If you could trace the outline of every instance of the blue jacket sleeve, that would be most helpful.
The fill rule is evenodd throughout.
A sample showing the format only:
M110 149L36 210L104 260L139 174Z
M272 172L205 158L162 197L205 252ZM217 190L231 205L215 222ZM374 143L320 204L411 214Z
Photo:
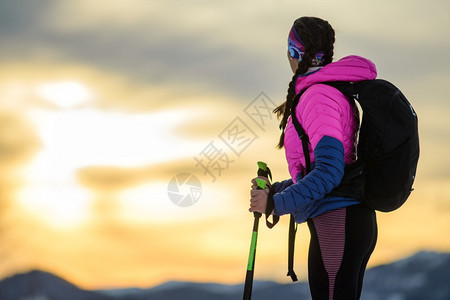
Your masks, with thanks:
M278 193L283 191L288 187L292 185L293 183L292 179L288 179L280 182L276 182L272 184L273 190L274 188L275 193Z
M295 214L300 214L306 216L312 213L318 205L318 201L340 184L344 173L345 164L344 157L344 150L343 145L338 139L328 136L324 136L319 142L314 150L315 161L313 170L304 177L284 190L273 195L274 207L274 215Z

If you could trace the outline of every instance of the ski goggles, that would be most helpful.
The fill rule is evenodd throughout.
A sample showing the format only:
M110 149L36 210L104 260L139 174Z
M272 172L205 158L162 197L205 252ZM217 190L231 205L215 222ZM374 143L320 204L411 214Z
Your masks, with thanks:
M288 49L290 57L298 60L301 61L305 49L303 43L294 28L295 27L292 27L288 37Z

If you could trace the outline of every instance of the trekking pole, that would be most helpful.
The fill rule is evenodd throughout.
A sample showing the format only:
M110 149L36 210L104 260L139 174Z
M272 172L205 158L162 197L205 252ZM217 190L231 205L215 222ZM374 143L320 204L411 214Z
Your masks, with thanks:
M253 280L255 260L257 240L259 220L262 214L258 212L254 212L254 219L250 249L245 282L243 297L243 300L249 300L251 299ZM260 161L256 164L258 164L258 170L257 175L268 178L268 177L272 178L271 172L266 163ZM256 178L257 189L265 190L267 183L265 179Z

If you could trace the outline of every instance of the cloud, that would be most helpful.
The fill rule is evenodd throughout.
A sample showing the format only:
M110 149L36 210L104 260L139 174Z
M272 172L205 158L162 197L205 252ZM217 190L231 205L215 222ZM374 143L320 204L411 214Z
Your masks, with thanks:
M161 19L161 15L168 15L171 10L167 4L155 11L143 8L148 14L138 22L133 24L114 22L112 18L99 18L100 22L90 23L90 28L81 28L66 24L75 21L83 25L87 11L81 6L75 6L78 10L71 10L69 17L67 8L55 6L48 10L51 15L44 18L34 16L20 24L10 24L5 35L9 43L2 43L0 53L4 59L22 59L38 61L76 61L138 80L143 83L154 85L169 83L174 86L193 87L198 91L218 92L224 94L253 96L255 92L260 90L267 77L275 69L282 69L278 66L269 64L259 51L241 49L229 41L233 33L240 31L244 28L234 27L231 32L204 32L199 28L207 28L209 24L201 23L193 28L189 28L197 13L186 20L174 18ZM12 14L21 12L7 6L5 10ZM210 7L211 12L221 13ZM88 14L87 19L96 19ZM173 21L172 25L167 24Z
M0 48L0 55L4 58L66 62L77 62L128 78L133 81L154 86L167 85L182 93L209 94L218 93L241 99L247 99L262 90L269 93L284 91L290 75L285 56L285 35L296 14L297 3L292 1L285 1L277 4L254 2L243 4L237 1L223 3L203 1L189 2L172 1L152 2L139 0L129 1L120 0L114 3L97 2L93 5L90 1L44 2L43 6L30 7L20 2L16 4L1 3L3 12L13 17L5 18L3 32L5 41ZM448 68L449 60L441 56L449 47L448 40L440 38L437 32L446 25L447 19L444 15L446 2L413 5L409 2L402 1L394 4L378 3L369 8L365 3L357 3L359 14L335 13L345 7L343 3L330 2L325 5L306 1L298 11L307 14L317 14L329 19L338 32L337 44L346 50L336 50L341 55L357 52L367 55L379 63L380 71L400 77L407 76L419 77L425 72ZM387 4L391 9L385 10Z
M336 43L345 47L344 51L348 53L356 53L364 56L374 61L377 66L378 73L378 77L389 78L406 83L410 82L419 83L424 82L424 78L438 74L449 77L450 59L443 57L443 53L448 53L450 50L450 43L443 42L439 39L435 39L426 44L415 41L411 41L405 40L400 37L396 40L392 39L385 39L362 34L354 35L347 33L341 33L340 39ZM435 90L432 94L437 94L440 92Z
M103 167L88 167L78 170L77 175L80 183L90 188L103 190L104 189L115 189L120 190L132 186L136 185L147 179L148 175L143 173L146 170L129 168L111 167L105 166Z
M14 1L0 0L0 34L9 36L10 37L16 34L23 36L31 35L41 29L42 22L50 17L49 13L54 5L54 1L50 0L43 0L30 2L21 0Z
M33 128L25 119L18 115L11 112L4 111L0 111L0 163L2 166L2 173L7 172L13 168L16 168L29 160L36 152L40 147L40 141L36 133Z
M186 159L176 160L168 162L139 167L98 166L91 166L78 169L76 173L77 181L82 185L97 191L118 191L146 183L158 181L168 182L173 176L181 172L196 172L195 166L195 162L193 158L188 158Z
M0 109L0 208L0 237L3 241L7 240L8 233L14 228L14 223L12 220L11 215L15 194L22 183L20 173L21 169L40 148L41 144L37 134L27 121L15 113ZM0 244L0 256L7 259L13 250L8 242L4 242Z

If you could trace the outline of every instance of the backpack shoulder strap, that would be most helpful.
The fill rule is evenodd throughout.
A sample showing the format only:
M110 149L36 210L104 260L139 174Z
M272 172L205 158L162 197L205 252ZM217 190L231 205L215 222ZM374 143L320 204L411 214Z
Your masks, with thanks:
M303 152L305 157L305 165L306 173L309 173L311 170L311 164L308 145L310 144L309 138L307 134L299 122L296 116L295 110L300 98L302 94L303 93L299 93L299 94L295 96L292 108L291 109L291 116L293 124L302 143Z
M345 95L358 100L359 96L357 91L356 89L355 82L339 81L335 81L333 82L325 82L321 83L335 88Z
M302 143L303 152L305 157L305 170L308 174L311 170L311 164L309 152L309 147L310 142L307 134L299 122L296 116L295 110L301 96L304 93L302 92L295 96L293 104L291 108L291 116L293 124ZM288 243L288 271L287 276L290 276L293 282L299 281L294 270L294 263L295 241L297 229L297 225L295 222L295 218L292 213L290 216L289 230Z

